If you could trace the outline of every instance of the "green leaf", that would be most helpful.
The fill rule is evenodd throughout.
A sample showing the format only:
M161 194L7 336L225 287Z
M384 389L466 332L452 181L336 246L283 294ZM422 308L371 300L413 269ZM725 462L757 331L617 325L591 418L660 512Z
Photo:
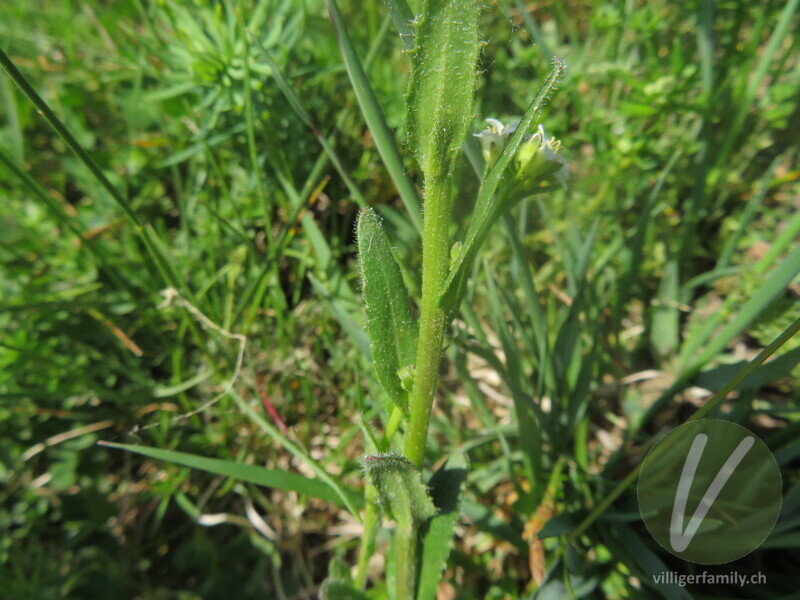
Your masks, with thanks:
M108 178L92 157L83 147L45 101L40 97L4 51L0 48L0 65L36 108L38 113L42 116L89 171L95 179L106 191L122 210L146 249L151 265L166 283L182 292L190 302L196 305L197 301L174 267L168 254L163 247L157 244L158 239L154 229L145 225L145 221L136 214L131 203ZM189 325L194 330L194 325Z
M460 511L460 504L469 467L468 455L459 452L451 455L432 477L430 481L430 495L440 514L456 512Z
M455 310L461 302L466 292L466 284L477 254L491 228L501 215L513 206L508 203L500 202L494 197L504 174L526 137L541 120L542 110L555 91L560 80L566 72L566 65L559 58L554 58L551 71L502 152L484 178L478 192L475 208L463 241L461 250L451 269L439 301L440 307L447 312Z
M411 180L407 174L402 158L397 148L394 136L386 121L383 113L345 27L344 21L336 0L328 0L327 4L329 15L333 24L347 72L361 110L379 153L390 176L394 182L403 203L418 231L422 231L422 222L419 197Z
M405 457L394 454L365 455L362 462L368 481L377 489L382 508L396 523L393 540L394 554L394 576L397 600L409 600L413 598L416 581L418 536L421 526L436 515L436 508L428 495L422 480L420 470Z
M479 3L475 0L428 0L424 4L421 18L416 28L415 46L411 54L411 71L407 99L407 116L408 146L422 170L426 183L445 179L450 175L457 155L464 141L473 118L474 93L477 80L476 65L480 43L478 25Z
M769 537L760 547L765 549L788 548L800 548L800 532L794 532L786 534Z
M387 514L397 522L398 529L410 526L417 527L435 515L437 511L423 484L420 470L404 457L396 454L366 455L361 461L369 482L377 488L381 504Z
M574 516L568 513L560 513L548 519L537 534L537 539L546 539L552 537L568 535L575 529L576 524Z
M676 257L671 257L664 266L664 270L659 289L658 299L659 303L653 310L652 323L650 334L650 341L659 358L664 361L671 357L679 345L680 327L680 316L678 295L679 289L679 266Z
M97 442L102 446L119 449L185 466L267 487L296 492L305 495L318 498L340 506L346 506L341 497L324 482L293 473L229 461L151 447L105 442ZM353 502L359 502L358 492L348 490Z
M427 531L424 535L417 596L417 600L430 600L436 597L440 579L452 547L452 541L460 515L460 500L464 490L468 467L467 455L461 453L452 455L431 479L431 495L436 506L441 511L431 521Z
M393 402L406 412L408 408L407 393L400 375L414 362L418 323L413 317L411 305L400 270L378 216L372 209L366 208L360 212L357 227L357 238L361 276L371 353L378 380Z
M322 600L367 600L367 596L346 583L339 581L325 581L322 586L321 595Z
M613 528L615 543L618 542L621 550L628 555L628 566L642 581L647 582L647 587L657 587L651 583L653 575L667 570L667 566L656 553L651 550L634 529L626 525L619 524ZM689 600L693 597L687 593L685 589L675 584L657 585L658 594L669 600Z
M705 325L698 337L705 340L705 346L694 355L688 355L682 351L681 356L686 356L687 362L693 359L693 363L689 370L693 372L699 370L725 348L731 340L744 331L767 307L775 298L785 290L800 273L800 244L794 249L772 273L764 279L763 283L741 307L736 315L715 336L711 337L712 332ZM705 323L718 323L721 318L722 311L718 311L708 319ZM689 343L696 342L693 338Z
M232 388L227 392L239 407L256 425L273 439L279 441L282 446L315 473L318 479L325 483L334 490L354 517L360 521L358 510L363 506L363 499L362 495L344 487L331 476L322 465L318 464L310 455L308 451L298 443L293 442L280 432L276 427L269 423L247 402Z
M757 369L745 380L736 386L735 390L755 390L786 377L790 376L792 372L800 363L800 347L797 347L764 364ZM734 377L747 364L744 360L731 364L724 364L703 372L693 381L694 385L707 390L715 391L719 389Z
M757 290L744 306L741 293L735 292L728 295L720 308L713 313L696 331L689 331L680 349L678 364L681 370L686 371L693 367L701 367L718 353L756 317L790 282L797 274L796 270L793 275L791 271L800 265L800 246L796 245L796 240L800 230L800 212L795 212L772 242L768 251L752 268L753 273L761 279ZM738 308L738 313L734 320L725 327L724 331L720 331L725 320ZM785 258L782 264L767 276L768 272L776 266L781 255L790 250L791 254ZM698 354L702 354L703 361L698 359Z
M397 29L403 43L404 50L412 50L414 43L414 32L412 26L414 16L406 1L407 0L383 0L391 18Z
M315 290L328 304L334 316L353 342L362 352L365 356L369 354L369 342L362 329L354 320L352 316L339 300L333 296L326 286L310 273L307 276Z

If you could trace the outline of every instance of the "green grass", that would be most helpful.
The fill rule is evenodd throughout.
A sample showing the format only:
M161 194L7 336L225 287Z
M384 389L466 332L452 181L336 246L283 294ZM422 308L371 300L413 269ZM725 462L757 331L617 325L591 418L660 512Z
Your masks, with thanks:
M380 435L394 425L369 361L353 233L360 206L378 210L416 305L420 303L419 174L407 152L404 116L409 60L390 13L379 3L342 2L338 39L323 0L222 3L48 3L42 8L14 0L0 7L0 46L42 104L38 108L6 74L0 78L0 578L9 597L313 598L325 577L353 564L372 598L387 598L385 573L358 561L358 549L386 552L389 536L384 528L360 539L360 520L373 524L377 515L365 512L360 455L386 445ZM569 68L544 117L547 133L560 139L572 171L569 189L522 203L490 231L461 310L445 333L445 351L423 464L431 471L446 453L464 451L471 460L459 529L440 591L447 598L530 598L537 592L530 568L549 575L537 598L781 598L793 594L798 546L798 337L786 340L775 360L758 367L708 414L742 424L759 433L776 455L784 477L784 510L771 539L734 569L766 572L767 587L654 586L650 572L690 568L661 549L641 525L633 487L619 487L657 436L697 413L697 386L715 393L797 320L800 261L796 122L800 95L797 1L760 3L573 2L536 5L505 0L483 10L475 132L485 118L520 119L548 73L551 54L563 57ZM456 164L453 210L460 231L467 229L478 184L467 146ZM134 454L94 444L99 440L135 445ZM232 334L247 336L246 352L237 373L239 342ZM180 292L168 306L160 292L169 286ZM544 526L541 552L530 533ZM202 412L181 418L230 390ZM352 47L339 49L345 28Z

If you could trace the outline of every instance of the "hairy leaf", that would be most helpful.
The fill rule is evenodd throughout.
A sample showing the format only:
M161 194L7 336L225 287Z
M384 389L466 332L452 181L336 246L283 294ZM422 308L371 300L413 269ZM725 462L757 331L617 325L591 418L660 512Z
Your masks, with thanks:
M423 484L420 470L404 457L394 454L366 455L362 462L369 482L377 488L382 506L389 516L397 522L398 529L415 529L436 514L436 509Z
M425 181L440 181L450 175L456 157L465 139L473 117L474 94L477 78L476 64L480 45L478 22L479 5L477 0L429 0L424 3L422 15L416 28L415 46L411 53L411 71L407 99L407 124L409 148L421 168Z
M378 216L372 209L367 208L360 212L357 228L357 237L362 284L370 345L374 366L379 382L390 397L403 411L407 411L407 393L401 378L401 372L406 372L413 363L417 336L417 323L412 314L411 305L402 275Z
M322 586L320 598L323 600L367 600L367 596L350 585L341 581L325 581Z

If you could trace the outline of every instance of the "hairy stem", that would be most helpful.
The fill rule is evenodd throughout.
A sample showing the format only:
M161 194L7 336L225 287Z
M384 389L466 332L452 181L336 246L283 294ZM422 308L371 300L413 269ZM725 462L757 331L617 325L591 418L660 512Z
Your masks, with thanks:
M409 401L409 419L405 437L405 457L420 469L422 467L428 426L440 364L445 323L445 315L438 302L442 286L448 274L450 254L448 228L450 217L450 188L449 179L432 182L426 187L423 226L423 257L420 324L415 367L415 378Z
M413 600L416 594L416 528L412 527L409 532L398 527L396 531L395 544L395 562L396 596L397 600Z

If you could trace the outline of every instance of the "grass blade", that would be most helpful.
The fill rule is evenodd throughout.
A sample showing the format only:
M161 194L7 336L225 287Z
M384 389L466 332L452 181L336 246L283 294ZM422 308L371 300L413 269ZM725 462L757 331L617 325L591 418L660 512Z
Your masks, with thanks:
M271 52L262 46L263 58L270 67L275 81L289 104L300 119L312 132L321 146L357 203L362 207L366 207L366 201L360 191L347 173L331 143L326 136L322 134L321 129L304 107L302 102L296 91L289 84L279 66L272 57Z
M789 254L783 262L764 282L757 290L750 299L746 301L734 318L725 326L721 332L708 342L708 334L714 330L708 324L718 325L728 312L724 310L719 311L707 321L702 330L692 342L690 348L698 348L705 344L703 351L695 358L695 352L681 352L682 365L691 362L690 370L698 369L724 349L731 340L745 329L766 307L771 301L789 285L800 272L800 244Z
M751 361L734 377L723 387L719 390L695 413L686 421L690 422L701 418L712 410L734 389L739 385L781 347L800 331L800 317L785 330L755 358ZM568 541L572 541L578 538L637 478L641 467L641 462L615 488L596 505L590 513L568 536ZM657 401L654 406L661 403Z
M279 441L283 447L307 465L321 481L327 484L337 495L342 501L344 506L350 511L353 516L360 520L358 511L363 501L363 495L353 492L342 486L331 477L315 460L310 457L307 451L290 440L275 427L270 424L247 403L235 390L230 390L230 395L246 415L271 437Z
M800 5L800 0L789 0L785 5L779 21L761 57L758 65L747 80L748 84L743 98L736 104L737 111L732 123L727 129L726 137L722 142L715 161L717 166L724 164L734 145L744 125L747 115L753 104L772 63L774 56L782 47L787 37L792 35L792 24L797 22L794 16ZM719 169L716 172L718 176L722 174L723 170ZM711 181L710 185L714 185L715 181Z
M0 64L9 76L21 90L26 97L31 101L39 112L69 147L87 167L135 225L141 226L140 221L133 211L129 202L120 194L91 157L83 148L47 104L36 92L2 49L0 47Z
M23 182L26 187L46 206L51 214L71 232L75 235L82 245L86 247L97 259L99 265L115 285L121 290L126 290L134 296L134 289L130 282L119 277L115 269L108 267L111 263L111 258L105 254L102 248L93 237L86 236L81 230L78 223L68 215L62 206L41 187L38 183L0 148L0 163L5 164L10 171Z
M197 304L187 287L181 288L178 282L171 275L167 258L155 245L149 230L143 227L142 223L133 210L130 204L112 184L94 160L83 148L41 97L36 92L2 49L0 47L0 65L51 126L121 208L134 226L136 234L141 238L157 269L163 278L170 286L180 289L192 303Z
M410 8L405 0L383 0L386 7L397 29L403 44L403 48L407 51L413 49L415 35L412 26L414 20L414 16Z
M242 44L242 55L244 71L244 97L245 103L244 110L247 133L248 151L252 170L255 177L256 192L265 220L266 231L272 231L271 218L264 180L256 146L255 123L255 115L253 105L253 96L251 82L250 55L250 49L245 22L245 9L243 1L239 0L237 10L237 23ZM266 240L271 245L273 236L267 235Z
M286 471L272 469L186 453L145 446L122 444L100 441L98 445L124 450L145 456L232 478L261 486L295 492L320 499L344 507L346 506L339 494L324 482ZM360 495L354 490L347 490L355 503Z
M353 342L362 352L367 357L371 357L369 340L363 329L354 320L352 316L320 281L309 272L308 277L317 293L328 303L334 316Z
M404 164L396 145L395 139L388 125L348 34L336 0L327 0L328 12L334 27L347 72L368 127L375 141L376 146L387 169L397 189L403 203L418 231L422 232L422 220L419 198L412 182L406 174Z

